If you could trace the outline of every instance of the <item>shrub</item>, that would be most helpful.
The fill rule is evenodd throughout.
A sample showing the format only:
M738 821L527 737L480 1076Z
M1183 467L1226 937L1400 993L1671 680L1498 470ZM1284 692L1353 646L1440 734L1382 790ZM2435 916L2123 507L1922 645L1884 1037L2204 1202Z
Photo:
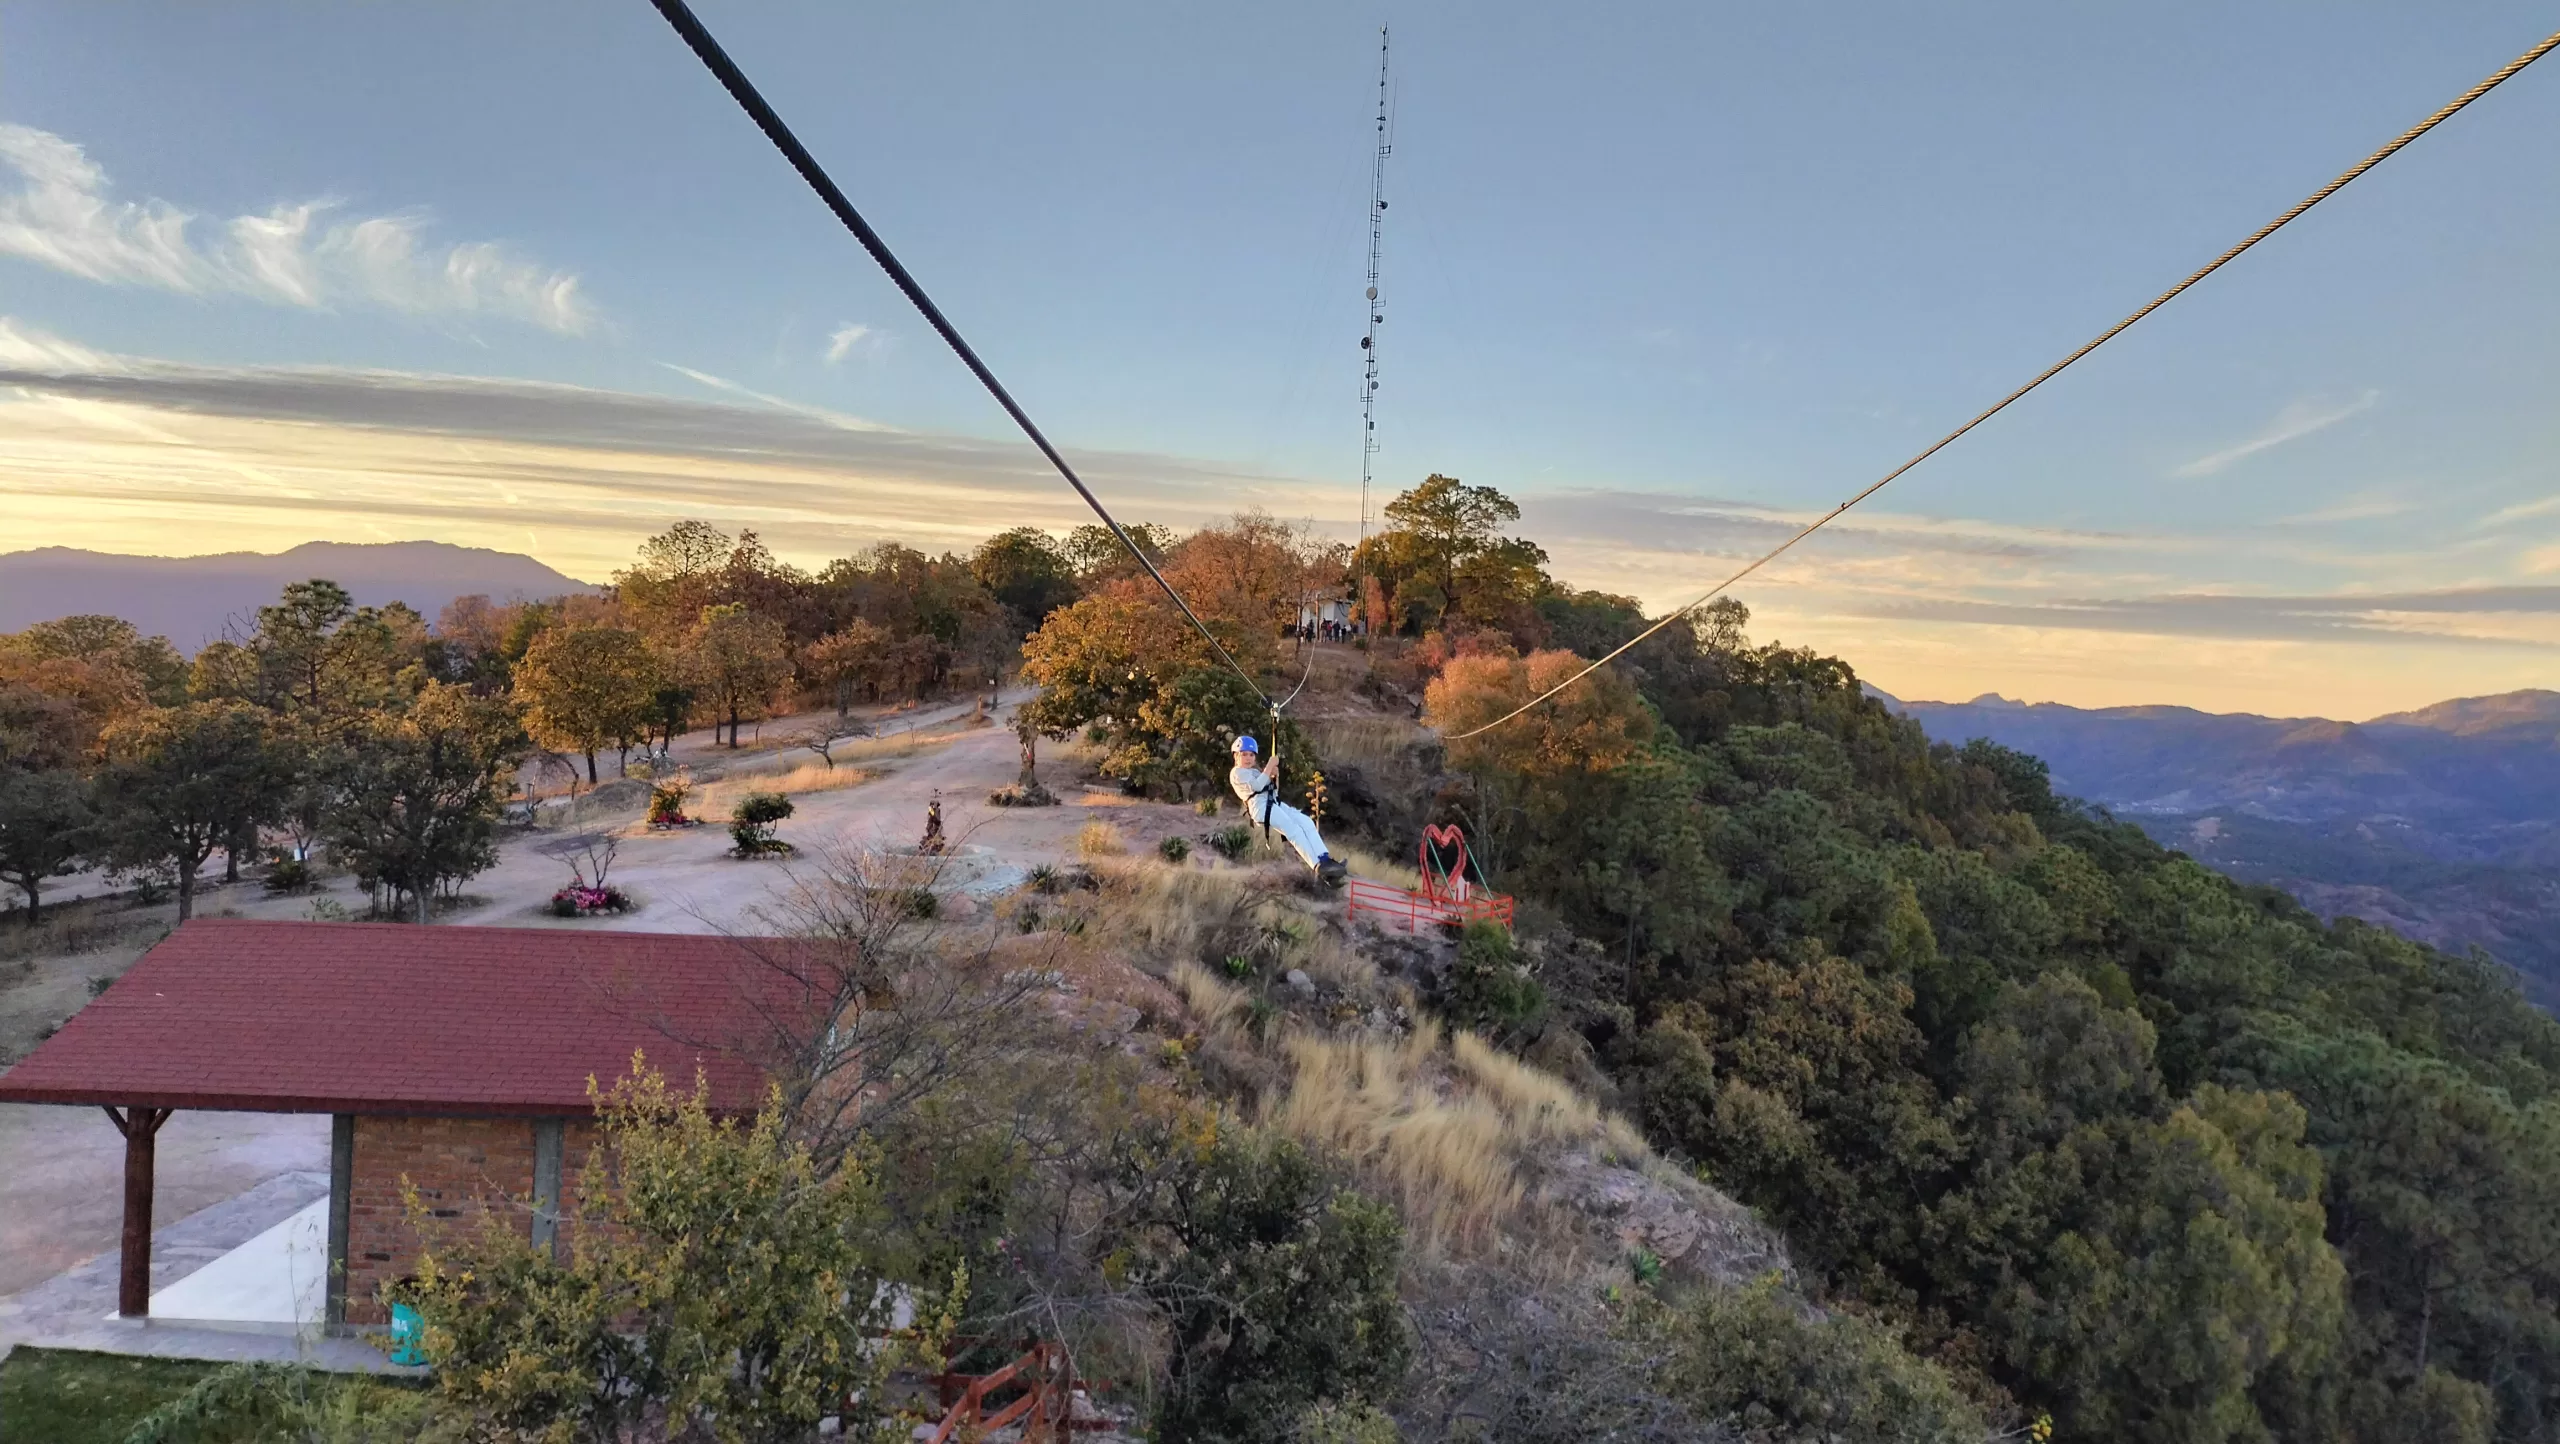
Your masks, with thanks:
M890 1333L889 1220L870 1156L855 1152L829 1171L788 1133L777 1099L752 1120L715 1117L702 1090L679 1095L645 1072L596 1097L603 1140L593 1151L562 1232L578 1240L564 1260L499 1221L431 1240L412 1283L396 1295L420 1311L440 1402L482 1439L807 1439L832 1415L851 1439L888 1436L887 1374L910 1360L905 1341L876 1342Z
M1107 822L1097 820L1086 823L1078 832L1076 842L1079 855L1087 857L1117 856L1126 853L1126 843L1118 828Z
M651 787L646 825L655 828L674 828L694 825L697 820L685 814L682 805L690 792L690 781L680 776Z
M580 883L559 889L550 899L549 910L556 916L571 918L600 912L623 913L629 911L632 905L630 899L620 889L607 886L590 886Z
M306 861L295 858L285 858L270 864L263 881L264 890L272 894L281 895L304 891L313 881L312 872Z
M773 836L778 823L792 815L795 806L788 797L780 793L758 792L742 797L733 810L730 826L736 856L747 857L790 852L792 847Z
M1706 1289L1680 1310L1670 1329L1675 1354L1665 1372L1665 1386L1701 1417L1731 1419L1754 1437L1824 1436L1892 1444L1976 1444L1988 1434L1985 1422L1942 1369L1913 1355L1884 1326L1849 1314L1820 1319L1778 1293L1775 1274L1742 1289Z
M917 887L909 890L905 900L904 909L908 917L921 921L929 921L937 917L939 910L938 896L927 887Z
M1222 799L1213 795L1199 800L1195 805L1195 811L1202 816L1217 816L1222 807Z
M1536 1017L1545 1007L1544 989L1528 971L1510 931L1496 922L1481 920L1468 924L1460 938L1457 955L1447 979L1444 1012L1451 1021L1463 1027L1513 1030Z
M1159 853L1169 863L1180 864L1186 861L1190 853L1190 842L1176 835L1162 839L1158 846Z
M1026 885L1036 892L1046 895L1054 895L1063 890L1064 883L1061 873L1054 865L1043 863L1033 865L1026 876Z
M1223 857L1231 861L1241 857L1252 846L1254 832L1250 826L1243 824L1235 824L1219 830L1207 839L1209 846Z
M1153 1438L1164 1444L1217 1440L1246 1444L1286 1444L1312 1411L1327 1403L1351 1410L1385 1396L1405 1373L1411 1350L1396 1286L1403 1238L1394 1210L1345 1187L1294 1141L1256 1129L1168 1127L1125 1159L1123 1183L1138 1195L1128 1277L1164 1316L1170 1353Z

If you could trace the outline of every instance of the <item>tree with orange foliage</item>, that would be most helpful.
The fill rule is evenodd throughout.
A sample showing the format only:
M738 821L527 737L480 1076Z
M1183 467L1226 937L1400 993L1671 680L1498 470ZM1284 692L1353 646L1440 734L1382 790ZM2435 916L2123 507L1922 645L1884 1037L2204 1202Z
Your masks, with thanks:
M1549 779L1613 770L1649 747L1656 724L1652 712L1624 677L1604 667L1546 704L1481 735L1450 743L1451 762L1472 772L1497 770L1531 778ZM1463 733L1499 718L1588 665L1587 660L1571 652L1544 649L1522 660L1485 653L1456 656L1425 690L1426 718L1445 733Z
M1489 875L1505 860L1512 837L1534 799L1552 796L1630 763L1650 750L1658 724L1650 708L1622 676L1604 667L1548 703L1484 733L1449 743L1449 762L1469 775L1473 796L1467 820L1473 848ZM1548 650L1521 659L1484 651L1455 656L1425 690L1425 718L1445 734L1456 735L1490 723L1574 674L1588 662L1574 653Z

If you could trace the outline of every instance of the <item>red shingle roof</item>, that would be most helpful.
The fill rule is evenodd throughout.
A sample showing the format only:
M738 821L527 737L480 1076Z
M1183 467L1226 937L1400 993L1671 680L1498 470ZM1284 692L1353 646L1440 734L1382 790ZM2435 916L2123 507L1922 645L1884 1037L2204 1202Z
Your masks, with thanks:
M802 1000L756 957L779 943L712 937L601 931L201 919L186 923L0 1080L0 1101L292 1112L553 1115L587 1112L589 1076L607 1084L627 1073L635 1049L680 1088L703 1070L716 1107L747 1110L760 1102L766 1080L750 1057L771 1035L770 1016Z

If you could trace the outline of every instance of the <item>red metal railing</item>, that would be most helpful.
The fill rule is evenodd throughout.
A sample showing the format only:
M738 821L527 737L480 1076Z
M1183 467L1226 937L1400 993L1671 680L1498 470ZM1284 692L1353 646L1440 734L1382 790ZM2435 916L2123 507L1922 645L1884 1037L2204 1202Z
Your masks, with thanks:
M995 1429L1020 1426L1022 1444L1056 1444L1077 1428L1106 1428L1107 1421L1082 1422L1073 1418L1075 1395L1073 1370L1063 1346L1035 1341L1023 1355L991 1373L980 1376L945 1374L934 1377L947 1412L929 1444L950 1444L954 1439L969 1440ZM1024 1390L1021 1396L988 1412L988 1396L1015 1386Z
M1496 921L1507 929L1513 926L1514 901L1511 895L1477 891L1437 898L1420 891L1359 878L1347 879L1349 916L1355 923L1365 914L1382 924L1415 933L1430 925L1460 927L1477 920Z

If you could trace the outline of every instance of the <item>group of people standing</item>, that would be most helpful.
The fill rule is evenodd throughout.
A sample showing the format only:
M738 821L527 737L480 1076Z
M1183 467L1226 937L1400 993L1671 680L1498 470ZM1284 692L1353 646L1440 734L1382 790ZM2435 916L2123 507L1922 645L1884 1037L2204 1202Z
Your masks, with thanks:
M1302 644L1318 641L1339 642L1366 635L1365 621L1338 621L1328 618L1309 619L1283 629L1283 634L1291 637L1293 643Z

